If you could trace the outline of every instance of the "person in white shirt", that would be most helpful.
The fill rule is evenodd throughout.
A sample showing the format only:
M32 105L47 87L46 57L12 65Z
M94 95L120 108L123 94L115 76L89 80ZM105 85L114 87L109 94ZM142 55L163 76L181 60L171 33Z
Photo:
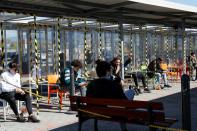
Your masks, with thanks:
M35 122L39 122L40 120L33 114L32 107L31 99L28 93L22 90L21 87L20 80L20 76L17 72L18 68L18 65L14 62L12 62L8 64L9 68L8 71L3 72L1 75L2 78L1 83L1 87L0 98L6 100L9 104L11 108L16 116L18 122L25 122L26 120L25 118L20 115L19 114L15 101L18 100L25 101L28 113L29 113L28 121Z

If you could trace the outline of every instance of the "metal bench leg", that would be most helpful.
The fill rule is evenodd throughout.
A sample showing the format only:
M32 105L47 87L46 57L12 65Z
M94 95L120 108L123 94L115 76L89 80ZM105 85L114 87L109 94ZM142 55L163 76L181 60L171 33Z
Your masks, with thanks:
M157 129L158 128L150 127L149 126L149 130L152 131L156 131Z
M94 119L94 130L97 131L98 131L98 120L96 119Z
M79 122L78 127L78 131L81 131L82 125L82 121L80 117L79 118Z
M126 123L120 122L120 126L122 131L128 131L127 128Z

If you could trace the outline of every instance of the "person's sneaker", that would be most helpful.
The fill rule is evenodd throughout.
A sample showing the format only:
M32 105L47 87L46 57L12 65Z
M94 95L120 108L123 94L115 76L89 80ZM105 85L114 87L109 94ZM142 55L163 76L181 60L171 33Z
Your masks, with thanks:
M173 86L168 85L164 85L164 87L172 88L171 87Z
M141 94L143 93L143 90L140 88L137 89L140 95Z
M15 121L20 122L25 122L27 120L25 118L19 115L20 116L15 117L18 119Z
M144 92L148 93L152 93L151 92L149 88L144 88Z
M29 122L40 122L40 121L36 116L32 114L32 115L29 116L28 119Z

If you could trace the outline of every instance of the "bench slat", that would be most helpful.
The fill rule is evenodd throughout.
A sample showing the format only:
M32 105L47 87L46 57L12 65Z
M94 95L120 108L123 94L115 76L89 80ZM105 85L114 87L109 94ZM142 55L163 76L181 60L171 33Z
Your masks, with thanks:
M149 124L157 126L169 127L170 126L177 121L176 119L166 118L165 119L165 114L164 110L163 103L159 102L142 101L138 101L134 100L134 101L129 100L117 99L111 99L93 98L74 96L70 96L70 104L71 110L78 111L79 122L80 121L87 120L92 118L96 119L121 122L130 123L132 123L145 125L149 125Z
M124 119L128 120L139 119L142 121L148 121L149 119L149 112L144 110L128 110L117 108L117 109L115 108L111 109L113 108L97 107L85 107L87 108L82 108L83 110L87 110L86 111L95 113L107 116L113 118L111 119L118 118ZM161 121L163 121L165 118L164 113L162 112L153 112L154 120Z
M131 101L120 99L106 99L96 98L80 97L80 102L89 104L93 104L93 106L96 102L96 105L107 105L116 106L120 106L132 109L141 108L148 108L146 107L150 106L155 110L163 110L164 108L163 109L163 104L160 102L155 102L139 101ZM77 101L77 97L75 96L70 96L70 100L72 105L72 102L76 102Z

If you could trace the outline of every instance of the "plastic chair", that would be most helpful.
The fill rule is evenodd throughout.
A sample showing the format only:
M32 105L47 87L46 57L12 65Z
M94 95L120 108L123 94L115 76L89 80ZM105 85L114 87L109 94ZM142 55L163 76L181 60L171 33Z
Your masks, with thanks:
M59 95L60 109L62 107L62 103L63 93L64 95L65 91L60 90L59 84L57 83L59 79L58 75L49 75L47 76L48 80L48 104L50 104L50 95L53 93L57 93Z
M0 103L3 103L1 104L0 105L1 105L0 108L4 109L3 110L3 115L4 121L6 121L6 117L8 110L8 105L6 101L2 99L0 99Z

